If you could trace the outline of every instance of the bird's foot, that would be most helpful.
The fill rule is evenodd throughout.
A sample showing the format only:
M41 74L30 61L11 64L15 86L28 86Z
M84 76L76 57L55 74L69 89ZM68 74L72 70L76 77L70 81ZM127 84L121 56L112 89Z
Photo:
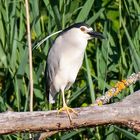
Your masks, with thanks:
M72 122L71 112L72 113L74 113L77 117L78 114L75 110L71 108L66 105L64 106L58 110L58 114L61 112L66 111L67 114L69 118L70 122Z

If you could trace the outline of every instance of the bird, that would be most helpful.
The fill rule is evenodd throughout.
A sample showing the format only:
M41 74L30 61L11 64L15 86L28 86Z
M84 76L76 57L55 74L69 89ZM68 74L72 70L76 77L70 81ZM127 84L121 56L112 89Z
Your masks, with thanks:
M65 90L69 90L69 89L73 84L75 81L82 64L84 57L84 53L86 49L89 40L93 39L94 38L104 39L104 37L102 33L94 31L92 27L91 27L87 24L83 22L79 22L81 23L76 23L63 30L56 38L53 44L48 53L48 54L46 62L45 74L46 84L45 82L46 88L46 92L49 103L54 104L55 102L56 97L57 93L61 93L62 94L63 106L59 111L59 112L66 111L70 120L72 120L70 113L72 112L77 115L77 112L73 109L67 106L67 104L65 98Z

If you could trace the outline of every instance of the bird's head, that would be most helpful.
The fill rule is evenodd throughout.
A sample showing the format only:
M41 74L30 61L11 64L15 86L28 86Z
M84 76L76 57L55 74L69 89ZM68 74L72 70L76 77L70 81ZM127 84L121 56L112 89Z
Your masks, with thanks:
M98 32L96 32L91 28L93 27L91 27L85 23L81 22L83 23L78 23L74 24L67 28L63 30L62 34L65 33L71 38L73 38L78 39L76 38L88 40L95 38L103 39L105 38L102 33Z

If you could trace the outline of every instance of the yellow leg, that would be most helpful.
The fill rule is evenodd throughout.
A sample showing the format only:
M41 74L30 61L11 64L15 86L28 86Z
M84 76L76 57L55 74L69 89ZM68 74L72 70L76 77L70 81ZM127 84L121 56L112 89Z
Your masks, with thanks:
M60 109L58 112L59 113L63 111L67 111L66 112L69 118L70 122L72 121L72 118L70 113L72 112L73 113L76 115L78 115L78 113L73 109L67 106L66 101L65 103L65 99L64 90L61 90L62 94L63 103L63 107L61 108Z

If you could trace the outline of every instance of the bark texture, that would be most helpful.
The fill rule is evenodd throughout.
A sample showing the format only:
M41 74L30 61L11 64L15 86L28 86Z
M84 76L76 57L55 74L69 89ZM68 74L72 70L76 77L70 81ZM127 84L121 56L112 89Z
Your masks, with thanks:
M74 110L78 112L78 116L72 114L72 123L70 123L69 119L66 114L65 112L57 115L57 110L44 112L43 111L33 112L10 112L0 113L0 134L6 134L18 132L23 132L28 131L35 132L39 131L40 132L44 132L53 133L59 131L63 131L72 129L77 128L91 126L91 127L99 125L114 124L123 125L133 129L136 131L140 132L140 91L138 91L130 95L120 102L107 105L99 106L92 106L88 107L76 108Z

